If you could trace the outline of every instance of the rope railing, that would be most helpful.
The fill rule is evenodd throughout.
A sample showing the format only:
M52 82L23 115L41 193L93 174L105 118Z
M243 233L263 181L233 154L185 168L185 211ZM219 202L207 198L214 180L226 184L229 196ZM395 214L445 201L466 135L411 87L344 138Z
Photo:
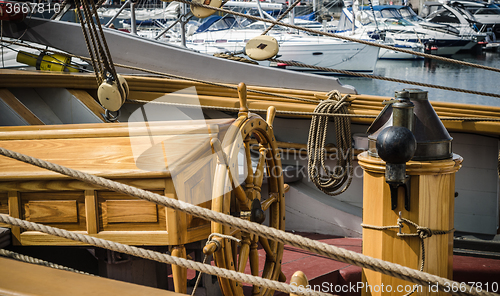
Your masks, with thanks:
M447 287L461 284L451 280L378 259L367 256L289 233L228 215L197 206L178 200L173 199L148 191L144 190L62 166L16 152L0 147L0 154L4 156L56 172L92 184L131 196L150 201L203 219L237 228L269 239L301 248L332 259L375 271L424 286L437 285L438 289L444 292L450 292ZM499 296L499 294L483 291L478 291L467 285L464 291L451 291L452 295L482 295ZM13 217L2 215L2 220Z
M0 214L0 221L7 224L64 238L80 242L118 252L123 253L142 258L164 263L177 265L186 268L217 276L228 278L240 282L244 282L260 286L264 286L279 291L288 293L292 292L303 295L332 296L329 294L315 291L312 293L303 293L294 292L297 289L288 284L230 270L206 264L201 263L191 260L137 247L119 243L108 240L98 238L91 236L27 221L22 219L14 218L4 214Z

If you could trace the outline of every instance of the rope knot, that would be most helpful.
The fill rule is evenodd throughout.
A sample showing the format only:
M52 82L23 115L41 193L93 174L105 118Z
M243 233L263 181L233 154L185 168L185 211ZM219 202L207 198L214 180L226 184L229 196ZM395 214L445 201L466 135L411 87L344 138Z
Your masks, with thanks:
M419 227L421 226L417 227L417 233L421 239L425 239L431 237L433 235L433 231L429 228L425 227Z

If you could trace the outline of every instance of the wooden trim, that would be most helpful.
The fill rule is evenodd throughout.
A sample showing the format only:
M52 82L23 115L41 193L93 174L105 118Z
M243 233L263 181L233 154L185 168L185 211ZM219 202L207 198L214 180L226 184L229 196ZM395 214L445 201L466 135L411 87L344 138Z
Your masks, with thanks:
M153 245L163 246L172 245L171 241L165 231L103 231L92 235L94 237L112 241L124 244L140 246L141 245ZM38 232L30 231L26 231L21 234L21 241L22 245L27 246L31 245L34 246L64 246L89 245L87 244ZM74 233L87 234L86 231L74 231Z
M96 190L104 188L76 180L49 180L45 181L42 180L38 181L20 181L0 182L0 192L16 191L29 192L61 191L69 191ZM150 179L147 178L143 179L113 179L117 182L143 189L160 189L164 188L165 184L164 178L160 178Z
M78 223L78 219L77 200L30 200L24 204L25 210L25 220L32 222L45 224L60 223Z
M93 237L109 240L120 243L138 246L144 245L155 246L163 246L176 245L170 234L165 231L130 231L126 232L122 231L101 231L96 234L92 234ZM38 232L30 231L26 231L20 234L20 241L19 245L28 246L79 246L88 245L83 243ZM184 242L188 243L202 240L207 238L210 233L210 224L205 225L187 230L185 234L186 238ZM74 233L87 234L87 231L74 231Z
M7 127L0 127L0 141L11 140L27 140L50 139L85 138L125 137L136 136L150 136L153 132L155 136L197 134L217 135L221 129L226 129L234 121L233 117L229 119L213 119L205 120L206 125L200 126L200 122L186 121L148 122L148 129L143 126L126 123L106 123L59 125L49 125L35 128L23 126Z
M17 191L9 191L8 194L9 212L9 216L13 217L14 218L21 218L21 214L20 193ZM11 229L13 244L16 245L20 245L21 238L21 234L20 227L16 226L12 226Z
M144 200L106 200L107 214L107 224L116 223L158 223L158 209L157 205L148 201Z
M43 122L33 113L21 102L7 89L0 89L0 98L15 112L25 120L28 124L33 125L44 125L45 123Z
M186 219L186 214L170 208L165 208L167 221L166 225L168 234L171 240L173 245L178 245L186 243L187 232ZM169 198L178 199L173 181L172 179L165 179L165 196Z
M99 230L98 229L98 209L97 196L95 190L85 190L85 211L87 231L87 234L97 234Z
M410 161L406 163L406 171L408 175L438 174L448 174L457 172L462 166L463 159L460 155L454 154L452 159L431 161ZM384 173L386 168L386 163L382 159L374 157L368 155L368 152L363 152L357 156L359 165L365 170L372 173Z

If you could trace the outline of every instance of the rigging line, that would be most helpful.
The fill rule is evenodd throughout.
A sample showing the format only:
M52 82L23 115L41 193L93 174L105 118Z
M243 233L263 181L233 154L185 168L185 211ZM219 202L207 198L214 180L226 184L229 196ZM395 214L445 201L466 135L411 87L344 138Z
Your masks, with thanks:
M65 0L61 3L60 8L60 10L51 17L50 20L54 20L62 13L63 13L65 7L69 0Z
M408 84L426 87L446 90L466 93L493 97L500 98L500 94L496 94L469 90L457 88L449 87L417 82L406 80L393 78L389 78L381 76L360 73L349 71L328 68L308 65L292 61L284 61L276 59L268 59L269 61L274 62L281 63L285 63L292 66L305 67L311 68L327 72L334 72L354 76L369 78Z
M140 71L151 74L172 78L194 82L201 83L208 85L216 86L230 89L237 90L237 86L223 84L219 83L196 79L182 76L155 71L133 66L124 65L115 63L114 65L121 68L135 70ZM271 96L281 98L317 104L320 100L315 100L285 95L263 91L256 90L252 89L247 89L248 92ZM51 49L51 52L56 53L69 55L69 56L82 59L82 60L94 62L94 60L90 58L63 52ZM30 45L22 43L10 41L5 41L9 43L23 46L41 51L46 49L41 49L35 46Z
M86 21L87 27L90 33L96 55L98 59L97 61L100 66L99 76L102 78L101 82L106 78L104 74L108 67L101 43L97 32L93 18L93 14L90 10L87 0L80 0L84 13ZM88 1L94 1L90 0Z
M185 0L172 0L179 2L214 10L221 12L235 15L248 18L253 20L265 22L304 31L315 34L319 34L331 37L378 47L424 57L424 58L428 58L473 67L496 72L500 72L500 69L492 67L470 63L453 59L414 51L381 44L345 36L340 35L333 33L324 32L312 29L284 23L244 14L226 9L213 7L211 6L193 2Z
M110 53L107 43L99 18L96 5L95 4L93 0L90 0L92 7L93 12L95 15L97 26L95 29L100 33L101 41L104 48L104 52L106 56L105 62L114 79L118 79L118 77L113 63L112 56ZM119 91L123 95L124 91L120 83L117 83ZM100 0L99 2L103 1L104 0Z
M282 60L268 59L271 61L277 61L290 64L295 63L297 66L313 68L329 72L335 72L347 75L384 80L392 82L404 83L427 87L467 93L500 98L499 94L480 92L440 86L435 86L431 84L428 84L378 76L364 74L342 70L338 70L302 64L291 61L280 61ZM161 76L194 82L237 90L236 86L227 85L219 83L196 79L182 76L155 71L133 66L124 65L115 63L114 65L118 67L128 69L140 71ZM250 89L246 90L249 92L266 95L282 98L318 104L319 100L315 100L296 97L284 95L268 92ZM64 54L84 60L93 62L93 59L68 53L60 52L51 49L52 52L57 53ZM21 43L10 41L5 41L5 42L24 46L42 51L37 47ZM448 120L462 120L460 119L445 119Z
M87 48L87 50L89 53L91 63L94 70L96 79L97 81L97 85L100 85L102 82L101 78L99 74L102 70L101 65L97 58L99 58L100 57L95 57L93 47L93 43L90 43L88 33L85 27L85 21L83 17L82 13L80 9L75 9L77 10L77 14L80 21L82 30ZM80 0L75 0L75 4L79 6Z
M296 0L281 16L280 15L276 21L276 22L280 22L295 6L301 2L301 0ZM274 23L266 29L261 35L266 35L270 30L276 26L276 24Z

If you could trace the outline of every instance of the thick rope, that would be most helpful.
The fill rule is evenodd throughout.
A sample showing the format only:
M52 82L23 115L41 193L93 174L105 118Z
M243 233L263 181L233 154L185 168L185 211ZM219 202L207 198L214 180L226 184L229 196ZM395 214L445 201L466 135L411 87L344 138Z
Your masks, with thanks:
M276 22L280 22L295 6L301 2L301 0L296 0L293 4L289 6L285 12L276 19ZM274 23L266 29L261 35L265 35L276 26L276 23Z
M338 150L337 157L337 162L335 167L332 171L326 166L325 161L326 154L325 147L329 117L312 116L307 145L308 159L308 172L310 180L315 184L317 188L329 195L334 196L341 194L349 187L352 180L353 171L352 158L351 122L349 117L333 117L334 124L336 129L337 146ZM348 95L342 97L339 91L334 90L328 94L328 99L321 102L316 108L314 113L338 114L348 114L347 101Z
M276 281L271 280L222 268L162 253L119 243L69 231L23 220L11 217L4 214L0 214L0 221L14 226L18 226L24 229L41 232L52 235L85 243L91 245L142 258L175 265L226 278L240 282L244 282L259 286L264 286L271 289L288 293L295 291L290 285ZM303 295L311 295L332 296L330 294L319 292L301 293Z
M80 20L83 33L87 47L96 76L97 84L100 85L111 75L114 80L118 80L117 73L106 40L99 18L94 0L75 0L75 4L77 5L78 16ZM117 83L118 90L122 97L125 95L124 90L120 83ZM83 16L82 13L78 7L83 7ZM89 39L87 35L90 35L90 41Z
M443 61L482 69L496 72L500 72L500 69L456 60L439 56L433 55L395 47L373 42L363 40L341 35L337 34L320 31L295 25L288 24L245 14L221 8L214 7L198 3L191 2L187 0L172 0L179 2L193 5L221 12L243 17L257 21L261 21L286 27L315 34L319 34L331 37L373 46L401 52L424 57Z
M79 271L75 269L67 267L57 264L46 261L32 257L21 254L7 250L3 249L0 249L0 256L1 256L14 259L20 261L39 265L61 270L70 271L77 273L94 276L95 275L85 272Z
M417 271L407 267L362 255L358 253L333 246L262 225L227 215L154 193L110 180L41 160L0 147L0 154L30 164L56 172L92 184L131 196L146 200L210 221L226 225L279 242L304 249L335 260L365 268L408 281L426 286L437 284L439 290L447 292L446 288L459 283L434 275ZM478 292L467 286L467 292L450 292L454 295L483 295L500 296L499 294L484 291Z

